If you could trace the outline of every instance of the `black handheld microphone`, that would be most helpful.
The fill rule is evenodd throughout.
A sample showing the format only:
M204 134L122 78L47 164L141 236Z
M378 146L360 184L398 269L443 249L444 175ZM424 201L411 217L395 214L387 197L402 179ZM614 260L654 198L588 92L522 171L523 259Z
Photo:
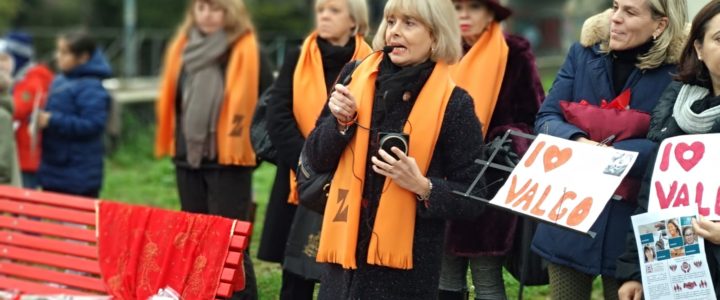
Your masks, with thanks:
M353 74L356 68L361 64L369 57L377 53L382 51L385 55L387 55L392 52L395 47L396 49L396 46L385 46L382 50L378 50L373 52L361 60L353 62L355 63L352 69L348 75L344 77L342 81L338 82L340 84L344 86L347 86L350 82ZM334 92L334 87L333 90Z

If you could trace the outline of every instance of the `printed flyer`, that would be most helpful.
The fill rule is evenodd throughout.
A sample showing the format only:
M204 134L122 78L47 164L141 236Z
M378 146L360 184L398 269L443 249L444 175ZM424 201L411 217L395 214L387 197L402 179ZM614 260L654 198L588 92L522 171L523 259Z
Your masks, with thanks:
M703 239L695 234L691 221L698 216L697 207L688 206L636 215L632 219L641 267L644 295L645 299L659 300L664 299L716 299L713 285L708 268Z

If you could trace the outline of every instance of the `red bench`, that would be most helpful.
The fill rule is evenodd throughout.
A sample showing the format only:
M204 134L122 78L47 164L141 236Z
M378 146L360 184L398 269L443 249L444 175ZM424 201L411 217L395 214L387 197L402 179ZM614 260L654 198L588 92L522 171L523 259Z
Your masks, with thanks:
M103 295L106 291L105 286L100 277L100 269L98 261L97 239L95 231L96 221L96 201L87 199L57 194L25 190L6 186L0 186L0 291L38 295L56 294L77 295ZM220 299L230 297L233 291L244 289L243 251L247 248L251 231L251 224L247 222L237 222L216 295Z

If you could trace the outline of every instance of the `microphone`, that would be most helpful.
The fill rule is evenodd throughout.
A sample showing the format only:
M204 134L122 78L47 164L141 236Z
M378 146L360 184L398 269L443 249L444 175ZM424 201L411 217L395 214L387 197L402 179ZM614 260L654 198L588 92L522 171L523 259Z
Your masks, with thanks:
M397 46L385 46L382 51L383 51L385 55L386 53L386 55L391 53L396 47L397 49Z
M378 50L373 52L361 60L353 62L355 63L351 72L340 81L339 84L346 86L350 83L351 79L352 76L356 68L361 64L369 57L381 51L386 55L390 54L397 46L385 46L382 50Z

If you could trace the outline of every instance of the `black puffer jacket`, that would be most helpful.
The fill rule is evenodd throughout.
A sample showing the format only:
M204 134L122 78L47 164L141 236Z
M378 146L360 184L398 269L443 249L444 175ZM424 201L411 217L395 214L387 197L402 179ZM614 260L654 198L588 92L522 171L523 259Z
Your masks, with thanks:
M659 144L665 139L688 134L681 129L678 124L673 115L673 109L677 98L683 85L681 82L672 82L666 89L653 111L648 136L649 139ZM617 264L616 277L619 282L632 281L641 281L641 276L640 263L635 240L634 234L631 230L627 236L626 242L627 242L625 253L618 258ZM647 212L649 195L650 195L651 181L657 150L651 157L642 183L640 193L638 196L638 207L634 214L641 214ZM705 244L711 275L712 276L716 294L720 294L720 285L717 280L720 269L720 246L707 242ZM720 119L717 119L710 133L720 133ZM695 104L692 109L695 110Z

